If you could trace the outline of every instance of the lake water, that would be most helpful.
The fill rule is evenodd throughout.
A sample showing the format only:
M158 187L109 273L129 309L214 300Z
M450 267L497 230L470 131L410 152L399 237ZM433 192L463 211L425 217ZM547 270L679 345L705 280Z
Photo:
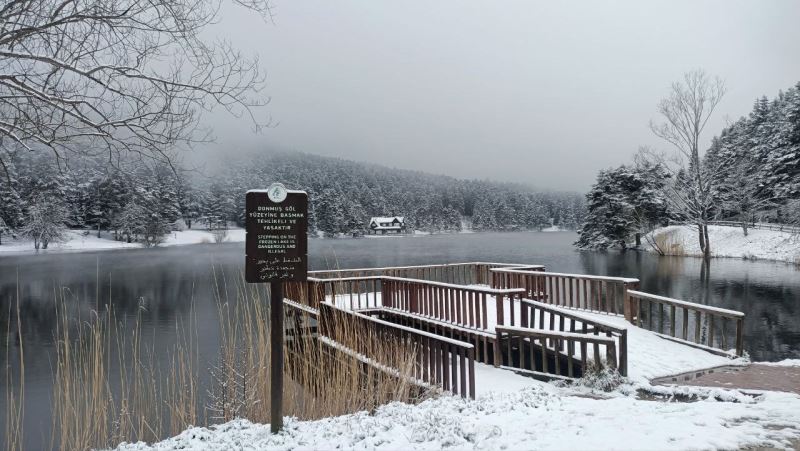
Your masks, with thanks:
M16 348L16 339L7 337L9 310L19 295L26 360L26 439L33 450L48 430L53 356L53 333L56 323L54 308L55 293L59 292L82 316L110 300L118 316L131 318L140 313L143 321L142 337L168 347L176 341L175 320L187 321L191 311L203 330L197 337L200 353L210 359L216 354L220 342L214 291L231 294L243 269L244 244L217 244L168 248L0 257L0 336L4 337L0 362L15 372L17 365L14 358L6 360L5 345L9 338L12 357ZM309 243L311 269L367 267L479 261L543 264L552 271L640 278L642 291L746 312L744 339L746 350L754 360L777 360L800 357L800 269L781 263L717 259L705 267L700 259L660 256L635 252L578 252L571 246L577 235L567 232L514 232L328 240L312 239ZM0 422L4 421L5 398L0 394ZM0 376L0 386L5 386L4 372Z

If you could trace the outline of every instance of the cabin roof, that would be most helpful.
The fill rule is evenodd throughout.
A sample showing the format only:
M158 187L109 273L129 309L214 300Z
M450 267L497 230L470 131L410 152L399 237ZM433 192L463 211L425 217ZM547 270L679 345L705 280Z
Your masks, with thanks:
M393 222L396 218L399 222L403 223L404 221L404 217L400 216L395 216L391 217L372 217L370 221L370 222L374 222L377 224L388 222Z

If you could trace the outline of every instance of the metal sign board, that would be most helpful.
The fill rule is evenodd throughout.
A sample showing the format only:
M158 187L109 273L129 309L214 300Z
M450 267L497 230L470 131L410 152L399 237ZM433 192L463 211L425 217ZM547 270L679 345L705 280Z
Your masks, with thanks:
M275 183L266 190L249 190L246 195L246 261L245 278L248 283L259 283L293 281L307 281L307 252L308 198L306 192L287 190L281 183Z

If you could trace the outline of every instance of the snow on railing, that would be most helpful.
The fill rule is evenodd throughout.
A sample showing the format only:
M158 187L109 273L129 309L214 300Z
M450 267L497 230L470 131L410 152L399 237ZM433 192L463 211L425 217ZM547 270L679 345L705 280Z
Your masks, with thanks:
M429 280L466 285L473 284L489 284L490 269L498 267L521 267L531 270L545 270L543 265L525 265L506 263L482 262L459 263L405 266L326 270L309 271L309 276L318 278L327 279L350 277L381 276L390 276Z
M321 303L319 311L319 333L382 365L398 369L403 368L410 376L464 397L475 398L475 347L471 344L375 318L353 311L340 308L330 303ZM409 352L398 352L403 347L407 347Z
M746 315L742 312L706 305L693 303L633 290L629 290L628 294L634 325L663 334L666 328L670 337L725 351L729 350L729 331L726 326L729 321L733 322L735 326L733 336L736 356L741 356L743 352L743 323Z
M625 294L629 288L638 288L639 280L634 278L628 278L560 273L541 271L531 271L515 268L496 268L489 270L493 273L491 286L500 288L513 287L523 287L526 291L527 298L563 307L576 308L608 314L621 314L626 313Z

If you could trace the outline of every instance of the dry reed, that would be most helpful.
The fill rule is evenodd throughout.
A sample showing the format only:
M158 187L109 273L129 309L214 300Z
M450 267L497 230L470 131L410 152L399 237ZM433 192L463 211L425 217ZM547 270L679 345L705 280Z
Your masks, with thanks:
M679 234L674 229L651 234L652 236L648 235L648 240L653 248L657 251L659 255L674 256L686 256L682 239L680 239Z
M12 308L9 304L8 317L8 325L6 336L6 355L5 394L6 398L5 427L6 446L8 450L23 450L23 428L25 393L24 347L20 317L19 292L17 287L15 308L14 313L16 317L16 332L11 329ZM11 355L10 348L11 340L16 340L18 344L19 371L16 375L19 386L15 392L14 388L14 375L11 370L10 359Z
M112 308L93 310L86 319L67 311L67 306L79 304L65 290L55 291L56 326L50 447L56 449L84 449L112 447L121 442L154 441L176 434L192 425L201 426L224 422L239 417L260 423L268 423L270 416L269 309L272 304L265 286L248 284L240 277L235 277L234 298L228 299L227 277L215 270L214 275L220 344L216 360L207 368L201 368L197 339L199 327L192 306L187 323L175 320L175 345L156 347L154 338L143 334L142 306L130 321L118 320ZM316 335L317 319L308 311L284 305L286 315L285 380L284 398L285 414L302 419L313 419L365 410L396 400L412 402L433 394L411 378L416 358L414 346L341 316L327 326L331 334L330 339L320 340ZM6 434L10 449L22 448L24 361L20 360L19 394L14 394L10 387L11 375L6 374ZM290 296L297 299L307 295L302 284ZM204 383L200 373L210 372L210 382ZM19 325L20 358L22 335ZM17 305L17 325L21 324Z

